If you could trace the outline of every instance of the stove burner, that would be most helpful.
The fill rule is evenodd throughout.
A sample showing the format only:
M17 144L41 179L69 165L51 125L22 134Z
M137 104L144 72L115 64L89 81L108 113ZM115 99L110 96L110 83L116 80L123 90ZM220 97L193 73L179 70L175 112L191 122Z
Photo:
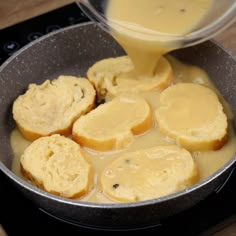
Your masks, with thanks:
M138 227L136 226L132 228L126 228L114 229L110 227L102 228L103 227L98 227L91 225L87 225L76 222L71 221L67 219L65 219L61 217L55 216L54 214L50 213L47 211L41 208L38 209L51 217L55 218L55 219L63 222L66 223L70 224L77 227L81 227L92 230L109 231L137 231L149 229L154 229L158 227L160 227L163 225L159 222L157 222L151 225L146 226L140 225Z
M9 57L15 52L25 45L34 40L48 33L59 29L67 26L88 21L88 19L81 11L75 3L73 3L64 7L42 15L26 21L4 29L0 31L0 65Z
M218 187L215 191L217 194L223 189L229 180L235 170L235 166L231 171L226 179L222 185L218 186Z

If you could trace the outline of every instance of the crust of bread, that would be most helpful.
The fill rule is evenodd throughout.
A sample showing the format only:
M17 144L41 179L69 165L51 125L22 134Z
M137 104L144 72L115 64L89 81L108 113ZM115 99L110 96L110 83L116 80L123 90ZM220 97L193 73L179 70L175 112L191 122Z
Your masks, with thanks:
M137 76L134 72L134 68L133 64L128 56L123 56L119 57L111 58L101 60L97 62L89 68L87 72L87 76L96 89L99 100L106 98L111 99L121 93L127 93L133 92L137 93L149 91L155 89L164 89L169 86L170 82L172 81L173 75L172 69L170 64L165 57L161 57L158 65L156 73L154 77L141 77Z
M106 167L103 171L100 178L101 186L103 193L114 201L128 202L139 201L162 197L182 190L196 183L199 179L198 169L190 153L186 150L175 145L166 146L158 146L147 149L140 150L123 154Z
M87 79L70 76L59 76L58 78L52 81L47 80L40 85L34 84L30 84L25 94L21 95L14 101L13 108L13 117L22 135L28 140L32 141L40 137L56 134L68 135L71 133L72 125L77 118L91 110L94 106L96 94L95 90L92 85Z
M198 84L186 83L181 83L170 87L163 91L160 97L160 107L156 110L155 114L158 125L161 131L168 136L176 140L178 144L190 151L198 151L215 150L219 149L227 142L228 132L228 128L227 117L223 111L223 107L220 102L216 94L209 88Z
M56 134L54 135L40 138L31 143L29 147L24 152L20 159L22 174L35 185L47 192L68 198L77 198L86 194L90 189L92 182L92 169L85 156L77 143L66 137Z
M95 109L89 113L79 118L74 124L72 130L72 136L75 141L81 145L96 150L101 151L105 151L122 149L126 147L133 141L134 135L142 134L151 128L153 123L152 118L152 114L151 109L149 105L145 99L135 94L127 94L119 96L108 102L99 106Z

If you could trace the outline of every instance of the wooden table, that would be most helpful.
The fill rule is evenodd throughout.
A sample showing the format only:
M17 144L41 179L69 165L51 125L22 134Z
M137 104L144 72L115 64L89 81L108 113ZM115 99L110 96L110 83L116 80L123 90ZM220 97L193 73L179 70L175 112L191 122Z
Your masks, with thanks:
M0 0L0 30L6 27L22 21L41 14L60 7L67 4L74 2L73 0L20 0L22 1L16 0ZM217 41L221 42L224 46L230 50L236 55L236 22L226 30L215 38ZM232 236L236 235L236 220L232 219L224 228L224 229L212 235L215 236L228 236L228 235Z

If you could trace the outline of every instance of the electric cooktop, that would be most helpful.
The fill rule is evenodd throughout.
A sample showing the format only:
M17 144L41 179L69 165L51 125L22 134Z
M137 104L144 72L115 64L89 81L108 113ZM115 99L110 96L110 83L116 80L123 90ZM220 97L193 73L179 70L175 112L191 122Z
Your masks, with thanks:
M155 227L143 229L137 229L142 233L155 233L158 235L210 235L220 229L236 220L236 171L233 170L225 183L207 198L191 208L183 212L157 223ZM65 222L50 215L40 209L22 195L19 190L14 187L0 170L0 223L9 236L14 235L77 235L84 232L93 232L94 230ZM83 14L75 3L69 5L1 30L0 31L0 65L15 52L28 43L52 31L71 25L77 24L88 21L88 18Z

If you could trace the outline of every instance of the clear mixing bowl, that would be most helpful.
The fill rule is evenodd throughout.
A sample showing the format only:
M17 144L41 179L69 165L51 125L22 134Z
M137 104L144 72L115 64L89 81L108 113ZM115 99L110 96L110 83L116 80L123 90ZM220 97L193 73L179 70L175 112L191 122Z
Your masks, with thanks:
M192 31L186 34L180 36L178 35L172 35L167 38L165 34L158 33L155 35L150 36L155 40L155 36L159 41L165 41L166 39L170 41L174 42L183 47L191 46L202 42L207 40L213 37L217 34L221 32L225 29L235 20L236 16L236 0L215 0L212 8L208 15L201 24ZM77 3L84 13L92 20L98 23L102 28L110 33L113 26L109 22L106 16L106 10L109 0L79 0Z

